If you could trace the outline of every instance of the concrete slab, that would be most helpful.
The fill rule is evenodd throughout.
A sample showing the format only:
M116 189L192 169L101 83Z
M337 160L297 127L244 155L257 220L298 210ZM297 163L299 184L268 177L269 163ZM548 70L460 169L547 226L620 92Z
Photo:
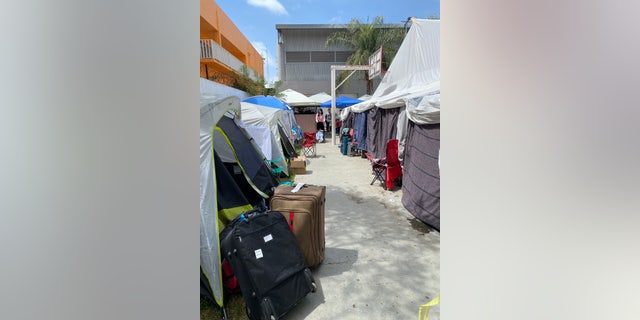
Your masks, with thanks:
M327 195L325 223L326 242L325 261L313 271L318 287L317 293L311 293L287 315L285 319L417 319L419 306L437 296L440 290L439 269L440 235L412 216L401 204L402 191L398 189L390 191L384 190L378 181L370 185L373 176L367 158L343 156L338 148L329 141L317 144L317 156L307 159L307 175L296 175L296 183L300 182L327 186ZM439 319L439 308L433 308L429 320Z

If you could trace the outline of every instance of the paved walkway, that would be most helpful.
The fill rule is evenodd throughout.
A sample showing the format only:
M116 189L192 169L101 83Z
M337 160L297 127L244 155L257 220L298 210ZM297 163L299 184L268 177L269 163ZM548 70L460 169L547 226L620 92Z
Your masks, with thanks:
M413 217L401 204L402 190L387 191L382 188L379 182L369 185L372 178L367 159L343 156L338 148L329 141L317 145L317 156L308 158L306 175L296 175L296 183L300 182L327 186L327 195L325 224L326 240L325 259L320 266L312 270L318 286L317 292L309 294L302 302L287 315L285 319L417 319L419 306L436 297L440 290L439 273L440 235ZM439 308L435 307L430 314L429 320L439 319Z

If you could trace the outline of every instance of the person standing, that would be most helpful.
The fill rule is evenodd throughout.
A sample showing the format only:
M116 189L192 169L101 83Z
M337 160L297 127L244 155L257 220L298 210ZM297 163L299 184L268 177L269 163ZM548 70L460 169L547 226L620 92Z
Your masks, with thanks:
M316 123L317 131L321 130L325 131L325 117L323 112L321 108L318 108L315 119Z
M331 111L329 111L326 116L325 118L326 126L325 125L326 131L331 132Z

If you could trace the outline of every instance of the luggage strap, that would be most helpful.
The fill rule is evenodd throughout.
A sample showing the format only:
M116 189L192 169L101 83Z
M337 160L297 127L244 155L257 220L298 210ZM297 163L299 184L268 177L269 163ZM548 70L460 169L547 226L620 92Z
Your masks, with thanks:
M294 217L294 213L295 212L291 211L289 213L289 219L290 217L289 221L290 219L289 226L292 233L293 231L293 225Z

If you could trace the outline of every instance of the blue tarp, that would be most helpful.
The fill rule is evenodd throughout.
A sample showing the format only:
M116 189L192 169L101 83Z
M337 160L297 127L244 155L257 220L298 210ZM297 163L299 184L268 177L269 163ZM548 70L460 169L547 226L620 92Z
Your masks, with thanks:
M261 96L253 96L241 101L255 104L284 110L293 110L286 103L279 99L273 96L265 96L259 95Z
M341 96L337 98L336 99L336 108L343 108L359 103L364 101L362 100L352 98L345 96ZM331 108L331 100L326 101L324 102L319 106L322 108Z

